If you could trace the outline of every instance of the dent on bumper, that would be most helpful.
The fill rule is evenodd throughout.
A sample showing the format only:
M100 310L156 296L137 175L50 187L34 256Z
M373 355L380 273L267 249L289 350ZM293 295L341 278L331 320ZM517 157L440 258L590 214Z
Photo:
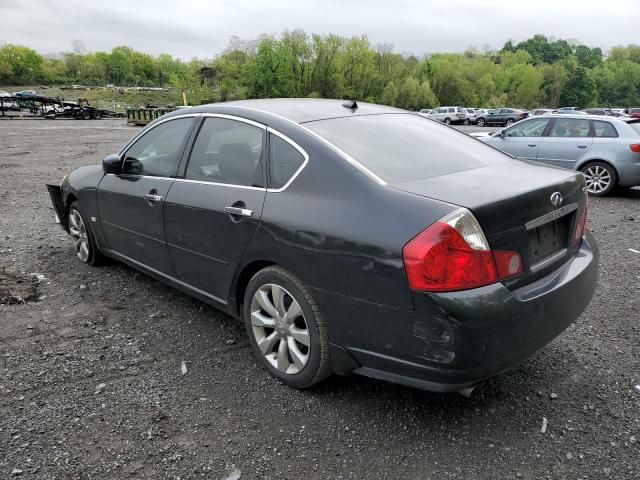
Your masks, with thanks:
M384 316L387 324L380 338L349 347L346 342L346 349L360 365L354 372L374 377L436 391L456 391L511 368L529 356L564 331L585 309L593 296L598 276L598 250L594 239L588 232L578 253L563 265L546 276L512 292L500 283L468 291L442 294L416 294L416 312ZM373 316L368 319L382 326Z

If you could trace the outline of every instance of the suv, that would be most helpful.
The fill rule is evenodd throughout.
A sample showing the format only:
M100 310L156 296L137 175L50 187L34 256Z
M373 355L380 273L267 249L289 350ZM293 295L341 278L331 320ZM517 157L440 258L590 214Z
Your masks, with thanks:
M528 113L524 111L508 108L502 108L489 111L487 114L482 115L477 118L476 122L478 126L493 125L509 126L518 121L528 117Z
M434 109L428 116L432 119L438 120L447 124L458 124L465 123L467 116L466 109L462 107L445 107L447 106Z

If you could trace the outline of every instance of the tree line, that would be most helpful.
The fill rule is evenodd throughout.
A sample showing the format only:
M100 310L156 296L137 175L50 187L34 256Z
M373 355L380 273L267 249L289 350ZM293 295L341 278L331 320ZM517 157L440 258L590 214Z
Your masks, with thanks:
M571 106L640 107L640 45L616 46L604 54L601 49L561 39L551 40L541 34L515 44L508 40L500 50L478 50L472 47L462 53L432 53L420 57L395 52L391 44L372 45L366 36L345 37L333 34L321 35L296 30L283 32L280 36L262 36L254 41L232 37L225 50L213 58L183 61L168 54L153 56L121 45L108 52L87 52L81 41L74 41L72 52L44 56L25 46L6 44L0 46L0 85L68 84L134 86L168 86L189 92L191 102L277 97L311 97L348 98L412 109L449 105L480 107L512 106L521 108Z

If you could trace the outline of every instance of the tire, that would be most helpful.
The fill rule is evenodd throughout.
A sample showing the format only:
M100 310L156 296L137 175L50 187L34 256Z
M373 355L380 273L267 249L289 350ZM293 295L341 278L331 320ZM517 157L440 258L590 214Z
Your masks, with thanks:
M617 187L618 181L618 174L614 167L605 162L597 161L588 163L580 168L587 182L587 192L593 196L605 196L610 194Z
M266 370L274 377L286 385L296 388L308 388L323 380L332 373L329 350L328 332L325 322L309 290L291 273L279 267L267 267L256 274L250 281L245 292L243 308L243 317L254 355ZM295 315L287 320L288 314ZM299 308L294 307L295 301Z
M81 116L83 120L90 120L91 118L91 112L88 110L83 110Z
M471 123L469 119L465 119L463 123L466 126L471 124L469 123Z
M486 122L484 118L479 118L477 121L477 125L481 127L485 126Z
M91 265L98 265L105 259L98 249L92 232L87 220L79 201L74 201L70 206L68 219L69 229L69 233L72 238L74 248L79 259L84 263Z
M509 119L506 120L505 125L507 126L511 126L514 122L514 120L509 118Z
M451 119L448 117L444 119L444 123L448 125L452 124L451 123Z
M96 109L94 113L94 119L99 120L102 118L102 111L98 109Z

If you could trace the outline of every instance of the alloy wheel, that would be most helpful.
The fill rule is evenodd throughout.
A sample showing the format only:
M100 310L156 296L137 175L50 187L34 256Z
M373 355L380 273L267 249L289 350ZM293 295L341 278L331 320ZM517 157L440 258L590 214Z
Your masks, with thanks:
M597 194L606 191L609 187L612 181L610 172L605 168L599 165L592 165L583 171L586 180L587 192Z
M90 245L87 230L84 222L78 210L72 209L69 215L69 232L72 238L73 245L80 260L86 263L89 259L90 255Z
M310 335L308 326L299 303L287 290L276 284L271 283L261 286L255 293L251 302L251 323L252 331L259 349L269 363L280 371L287 374L297 374L306 366L309 360L310 346Z

